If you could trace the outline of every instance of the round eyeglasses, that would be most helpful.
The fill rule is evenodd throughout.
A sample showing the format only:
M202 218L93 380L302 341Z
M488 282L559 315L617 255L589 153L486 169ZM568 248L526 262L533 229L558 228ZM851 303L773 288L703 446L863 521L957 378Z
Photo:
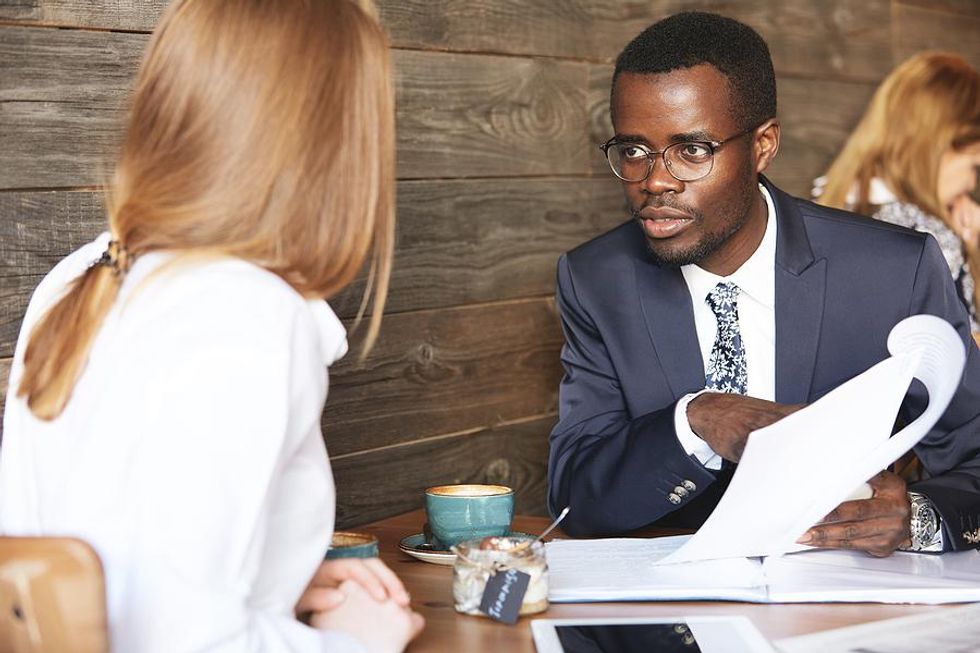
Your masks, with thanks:
M724 144L739 138L755 130L758 126L754 126L720 141L685 141L672 144L661 151L654 151L642 143L618 141L615 137L599 147L604 153L611 169L618 178L628 182L640 182L648 178L652 171L658 156L662 156L667 170L678 181L686 182L698 180L708 175L713 170L714 152Z

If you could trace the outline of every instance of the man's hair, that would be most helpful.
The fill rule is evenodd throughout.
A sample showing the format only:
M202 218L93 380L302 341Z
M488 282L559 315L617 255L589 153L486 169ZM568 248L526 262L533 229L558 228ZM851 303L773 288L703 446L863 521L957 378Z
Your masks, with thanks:
M776 115L776 87L774 71L768 47L762 37L750 27L730 18L703 12L682 12L664 19L650 26L630 42L617 58L612 87L614 93L617 78L621 73L650 74L666 73L703 64L712 65L728 79L732 96L732 105L729 110L741 128L746 129L753 127Z

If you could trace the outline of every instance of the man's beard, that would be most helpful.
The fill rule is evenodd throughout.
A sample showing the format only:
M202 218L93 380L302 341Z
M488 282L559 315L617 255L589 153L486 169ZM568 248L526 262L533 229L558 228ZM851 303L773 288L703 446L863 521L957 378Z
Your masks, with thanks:
M747 198L738 205L729 207L726 217L715 231L705 232L700 240L686 249L677 250L670 246L670 239L651 239L643 232L651 257L658 266L667 267L677 267L699 263L714 253L748 222L750 214L751 198ZM639 211L646 206L670 207L684 212L693 219L696 225L705 223L703 213L694 208L680 204L675 201L661 201L659 202L648 202L639 209L630 208L632 216L642 228L642 219L639 215Z

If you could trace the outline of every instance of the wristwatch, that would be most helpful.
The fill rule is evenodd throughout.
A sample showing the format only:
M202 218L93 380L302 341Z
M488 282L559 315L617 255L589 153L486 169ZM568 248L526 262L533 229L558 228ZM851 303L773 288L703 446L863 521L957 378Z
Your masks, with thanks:
M925 496L915 492L907 492L911 508L910 533L911 545L905 550L924 552L941 552L943 548L943 542L940 517L931 501Z

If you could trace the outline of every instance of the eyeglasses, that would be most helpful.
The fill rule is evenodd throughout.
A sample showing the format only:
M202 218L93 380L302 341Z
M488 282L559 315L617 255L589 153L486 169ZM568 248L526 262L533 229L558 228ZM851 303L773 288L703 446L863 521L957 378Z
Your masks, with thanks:
M662 156L667 170L675 179L685 182L694 181L705 177L713 170L714 152L724 144L739 138L755 130L759 126L755 126L720 141L688 141L675 143L667 147L662 151L654 151L644 145L638 143L617 141L615 137L599 147L604 153L611 169L618 178L628 182L639 182L648 178L652 171L658 156Z

